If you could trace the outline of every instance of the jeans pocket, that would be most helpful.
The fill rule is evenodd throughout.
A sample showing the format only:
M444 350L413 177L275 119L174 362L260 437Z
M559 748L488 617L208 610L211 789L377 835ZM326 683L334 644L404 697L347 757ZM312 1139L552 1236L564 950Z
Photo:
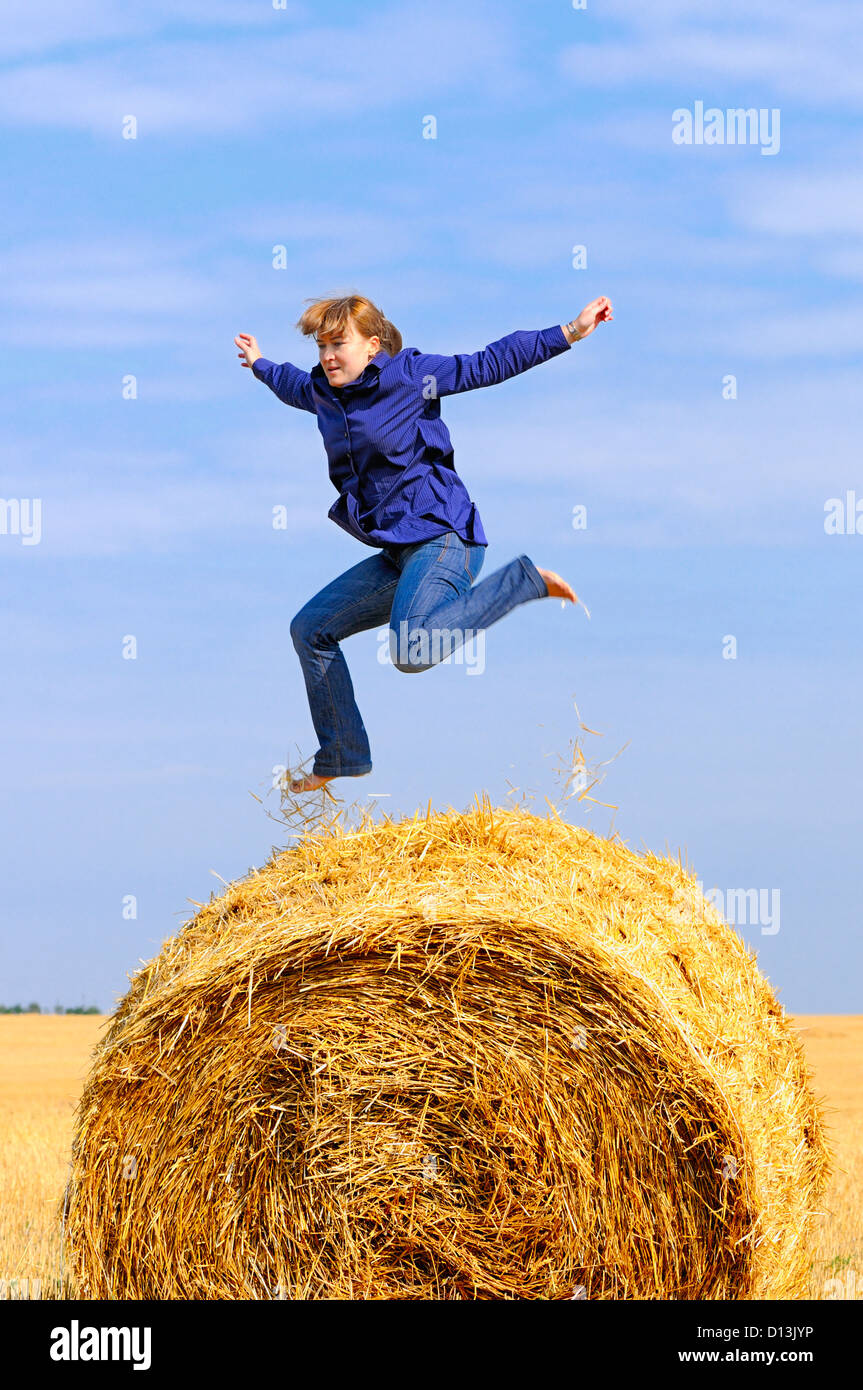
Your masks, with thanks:
M439 552L435 558L435 563L440 562L447 553L450 547L452 539L455 533L451 531L445 532L445 538L444 545L439 548Z
M475 545L467 545L465 548L464 567L465 572L472 584L475 580L481 568L484 557L484 552L483 547Z

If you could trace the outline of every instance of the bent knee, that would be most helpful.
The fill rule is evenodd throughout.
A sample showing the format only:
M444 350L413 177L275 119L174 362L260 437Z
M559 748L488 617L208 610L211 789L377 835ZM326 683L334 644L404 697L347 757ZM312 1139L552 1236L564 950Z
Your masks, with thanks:
M408 674L411 673L419 673L430 669L431 663L418 661L413 662L407 661L397 661L393 659L392 664L397 671Z
M309 643L313 640L317 631L318 625L306 610L302 609L292 618L289 630L291 639L295 647Z
M391 663L397 671L406 674L413 674L428 670L433 663L428 661L428 651L423 651L421 647L412 647L409 643L398 640L392 629L390 635L389 654Z
M397 625L391 622L389 633L389 655L391 663L397 671L406 674L416 674L430 669L437 658L430 660L430 640L423 619L414 619L410 625L404 620Z

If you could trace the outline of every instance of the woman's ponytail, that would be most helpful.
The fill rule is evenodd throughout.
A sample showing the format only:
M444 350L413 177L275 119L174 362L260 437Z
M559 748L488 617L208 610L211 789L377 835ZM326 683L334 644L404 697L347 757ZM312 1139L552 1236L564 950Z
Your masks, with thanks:
M398 329L385 317L381 315L382 326L377 335L381 340L382 349L392 356L402 350L402 337Z

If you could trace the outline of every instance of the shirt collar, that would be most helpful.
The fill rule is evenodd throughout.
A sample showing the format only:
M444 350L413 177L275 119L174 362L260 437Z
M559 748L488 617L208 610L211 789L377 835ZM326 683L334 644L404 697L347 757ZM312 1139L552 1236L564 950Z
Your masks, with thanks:
M373 377L379 374L381 369L385 363L391 360L389 353L382 349L371 358L359 376L352 382L345 384L349 387L365 384ZM311 375L329 384L329 379L319 361L311 370ZM345 390L346 386L332 389ZM376 370L371 372L372 367Z

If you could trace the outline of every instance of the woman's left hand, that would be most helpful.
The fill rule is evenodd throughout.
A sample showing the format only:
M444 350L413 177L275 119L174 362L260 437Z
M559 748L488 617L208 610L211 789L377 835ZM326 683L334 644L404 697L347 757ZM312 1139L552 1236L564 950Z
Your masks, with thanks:
M575 322L575 332L582 338L588 336L600 322L609 322L613 319L612 302L606 297L600 297L593 301L582 310Z

